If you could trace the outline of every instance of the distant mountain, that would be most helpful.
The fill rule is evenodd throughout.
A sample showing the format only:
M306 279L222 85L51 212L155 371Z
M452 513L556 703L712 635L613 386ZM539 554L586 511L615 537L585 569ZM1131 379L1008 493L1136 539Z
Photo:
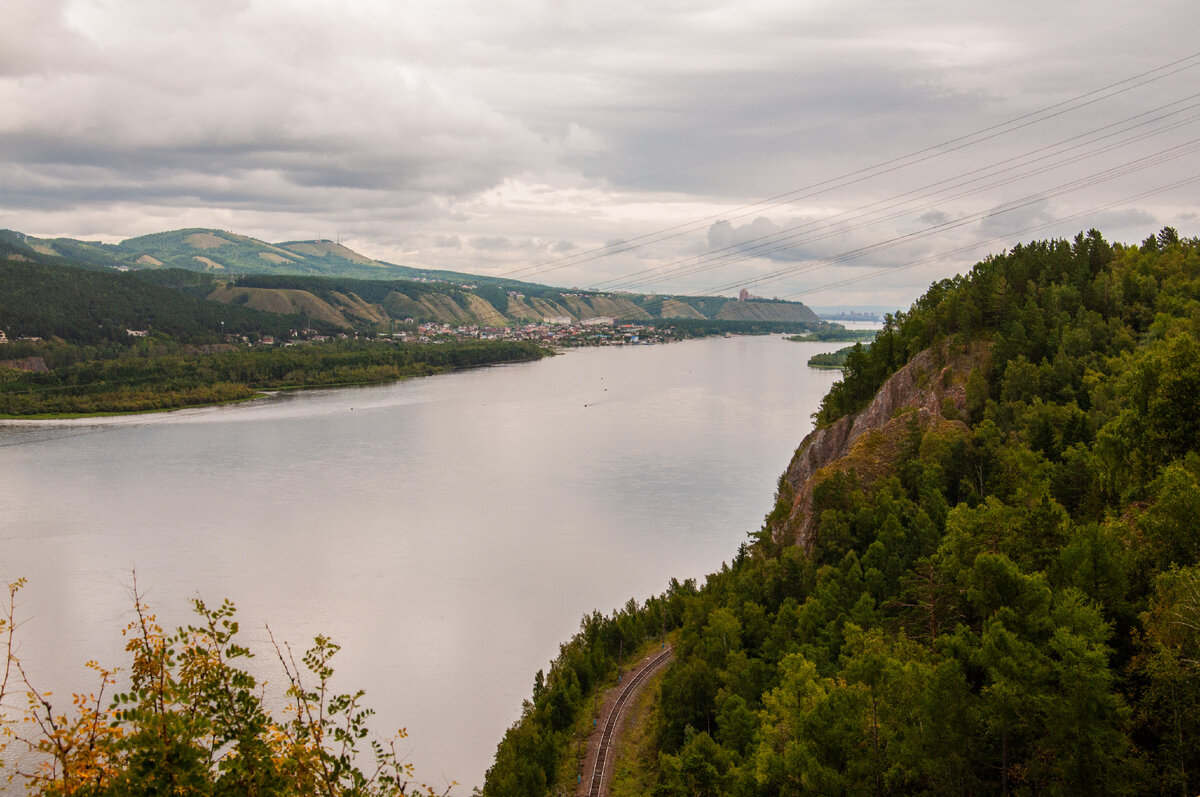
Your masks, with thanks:
M292 241L273 244L228 231L205 228L188 228L131 238L115 244L64 238L39 238L8 230L0 230L0 240L47 257L62 257L82 266L135 270L176 268L222 275L276 274L345 277L361 279L413 279L468 283L481 281L494 282L494 278L449 271L413 268L372 259L330 240Z
M12 231L0 231L0 257L108 271L134 271L143 280L223 303L247 306L251 309L318 320L341 328L378 329L403 320L506 326L558 317L575 321L597 317L634 321L677 319L780 323L809 327L823 322L803 303L755 299L740 301L718 296L675 296L568 290L530 283L456 272L416 269L374 260L329 240L295 241L272 244L228 231L192 228L140 236L115 245L61 238L40 239Z

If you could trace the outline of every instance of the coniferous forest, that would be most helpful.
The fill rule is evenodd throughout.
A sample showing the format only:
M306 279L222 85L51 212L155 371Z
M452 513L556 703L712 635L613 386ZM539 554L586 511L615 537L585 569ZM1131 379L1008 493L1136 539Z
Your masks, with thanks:
M1150 793L1192 795L1200 788L1200 242L1167 228L1137 245L1108 244L1096 230L1069 240L1036 241L980 262L968 274L934 284L908 311L889 318L873 342L850 351L843 376L817 412L813 442L872 414L884 392L902 397L892 412L802 480L805 446L780 480L776 506L728 564L701 584L673 582L663 595L585 620L546 673L539 672L522 717L500 744L483 793L508 796L574 792L580 735L591 731L596 689L613 682L622 656L665 635L674 640L675 660L650 690L645 718L619 765L613 794L685 795Z

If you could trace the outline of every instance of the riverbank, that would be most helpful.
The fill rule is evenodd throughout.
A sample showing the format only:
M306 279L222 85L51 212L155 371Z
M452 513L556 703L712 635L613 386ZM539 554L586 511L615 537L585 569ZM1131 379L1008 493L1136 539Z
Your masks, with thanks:
M304 340L285 345L193 346L165 339L145 340L130 348L96 347L54 342L37 345L36 368L15 367L18 360L0 360L0 420L69 420L175 411L188 408L223 406L253 400L270 391L370 385L488 365L532 361L561 352L599 346L640 346L673 342L700 337L778 334L780 324L746 322L699 325L680 321L679 328L623 324L616 327L567 329L551 336L544 325L509 331L510 337L496 338L476 327L451 328L447 325L422 325L419 336L408 340L397 337Z
M407 727L406 749L423 782L459 781L451 794L468 796L494 762L498 741L518 718L537 669L545 669L586 615L659 593L672 578L700 578L716 569L772 505L774 482L836 374L806 369L803 362L822 345L785 343L778 336L690 340L667 346L598 347L499 368L481 368L363 388L287 391L267 400L165 413L0 427L0 533L4 533L6 578L28 577L22 663L41 686L62 696L95 688L83 662L122 665L128 576L134 566L162 618L185 618L194 596L235 601L248 641L258 647L263 623L298 647L321 633L343 646L334 663L346 687L365 689L378 731ZM263 679L276 679L275 660L259 657Z
M528 341L456 341L424 345L379 341L339 340L286 347L250 347L210 353L191 353L172 346L146 346L107 357L90 355L86 350L58 349L47 354L60 357L54 368L37 372L7 368L0 375L0 419L46 420L135 414L230 404L250 400L266 391L376 384L488 365L533 361L552 354L551 349Z

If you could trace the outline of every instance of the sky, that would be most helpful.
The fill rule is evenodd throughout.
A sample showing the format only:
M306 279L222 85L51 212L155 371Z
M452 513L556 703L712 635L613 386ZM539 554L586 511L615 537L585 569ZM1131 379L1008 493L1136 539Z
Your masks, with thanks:
M111 242L177 228L210 226L275 242L327 238L389 263L519 278L558 286L674 293L750 293L816 304L907 306L930 284L1018 243L1100 229L1108 240L1136 243L1169 224L1185 236L1200 235L1196 206L1200 193L1200 6L1197 2L845 0L656 1L466 0L5 0L0 60L0 229Z

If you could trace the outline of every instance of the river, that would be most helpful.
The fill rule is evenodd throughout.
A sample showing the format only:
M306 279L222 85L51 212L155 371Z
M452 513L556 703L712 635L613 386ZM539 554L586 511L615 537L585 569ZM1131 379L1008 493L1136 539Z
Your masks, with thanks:
M494 367L371 387L295 392L240 405L104 420L0 425L0 577L29 579L20 596L19 654L36 685L60 694L95 689L84 661L125 664L121 630L132 617L132 580L167 625L188 623L190 598L237 603L244 641L260 654L254 667L277 684L282 681L264 627L301 650L320 632L340 643L335 685L346 691L363 688L381 734L407 727L404 749L422 780L466 796L482 779L504 730L517 718L534 678L592 609L604 612L662 591L670 578L701 578L728 560L770 509L775 485L837 372L806 368L807 357L845 344L788 342L773 336L696 340L666 345L583 349L534 363Z

